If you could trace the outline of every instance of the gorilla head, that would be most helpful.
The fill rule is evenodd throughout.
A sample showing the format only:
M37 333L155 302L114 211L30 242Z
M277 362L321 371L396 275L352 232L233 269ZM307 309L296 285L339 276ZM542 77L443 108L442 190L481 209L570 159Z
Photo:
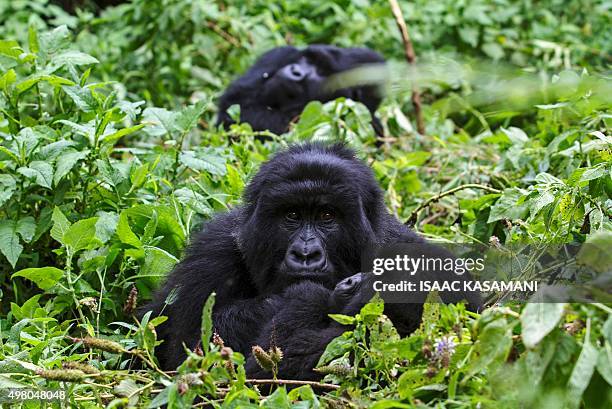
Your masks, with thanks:
M227 111L231 105L238 104L241 108L241 121L249 123L254 130L259 131L268 130L277 134L287 131L289 123L300 114L307 103L314 100L327 101L340 97L345 97L364 103L372 114L374 129L378 135L382 135L382 126L374 114L381 101L380 90L375 86L361 86L337 90L332 92L326 91L325 82L331 75L367 64L383 64L384 60L378 53L366 48L342 48L326 45L312 45L302 50L287 46L273 49L262 56L256 62L244 75L232 83L220 99L219 108L218 124L227 126L233 122Z
M289 282L306 279L321 282L331 287L350 272L359 271L362 251L367 244L376 242L376 230L380 224L381 215L387 214L383 207L382 193L370 169L354 157L352 152L343 146L302 145L294 147L277 155L269 162L263 165L248 187L245 196L246 205L240 230L238 243L247 264L257 271L251 271L255 284L260 291L273 291Z

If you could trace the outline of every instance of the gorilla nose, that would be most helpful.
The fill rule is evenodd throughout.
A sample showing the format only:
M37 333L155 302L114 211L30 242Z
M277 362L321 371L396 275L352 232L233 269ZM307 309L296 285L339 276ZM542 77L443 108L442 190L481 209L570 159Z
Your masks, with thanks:
M323 254L323 249L317 245L305 247L295 246L291 248L287 257L287 263L290 268L296 270L301 270L305 269L312 270L316 270L322 268L325 264L325 258Z
M294 81L298 82L303 80L306 77L307 73L305 69L299 64L291 64L286 67L285 74L288 79Z

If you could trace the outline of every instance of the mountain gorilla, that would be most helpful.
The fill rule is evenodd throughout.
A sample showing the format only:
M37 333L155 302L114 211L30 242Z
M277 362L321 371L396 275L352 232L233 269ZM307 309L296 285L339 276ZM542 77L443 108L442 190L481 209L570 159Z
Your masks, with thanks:
M367 64L384 64L384 58L369 48L342 48L326 45L312 45L302 50L287 46L272 49L259 58L251 68L241 77L234 81L220 98L217 124L227 126L233 122L227 111L230 106L236 104L240 105L240 122L249 123L254 130L259 131L268 130L276 134L281 134L287 131L290 122L300 114L308 102L316 100L325 102L341 97L349 98L363 103L372 114L372 124L377 135L382 136L383 128L375 113L382 99L379 87L370 85L337 90L331 93L325 90L325 81L330 75L349 70Z
M331 312L355 312L371 298L373 291L354 291L355 276L361 269L361 255L373 244L411 243L410 246L430 246L386 210L382 192L371 170L343 145L304 144L294 146L276 155L263 165L246 188L243 205L227 213L217 215L193 238L184 258L175 268L150 305L143 310L168 316L168 320L158 328L159 338L163 340L156 353L162 367L168 370L175 369L185 357L184 345L192 350L199 342L202 307L211 292L216 292L216 302L213 313L214 327L227 345L248 356L253 345L271 338L274 327L276 340L286 353L280 376L290 375L299 379L313 379L312 368L330 340L341 333L342 328L329 320L327 314ZM422 304L386 304L385 311L401 334L406 336L420 324ZM479 300L477 295L467 294L468 301L478 307ZM171 292L176 294L174 303L166 302ZM246 368L253 373L257 370L250 364ZM344 279L352 276L353 280L339 284ZM337 296L331 297L329 291L333 288Z

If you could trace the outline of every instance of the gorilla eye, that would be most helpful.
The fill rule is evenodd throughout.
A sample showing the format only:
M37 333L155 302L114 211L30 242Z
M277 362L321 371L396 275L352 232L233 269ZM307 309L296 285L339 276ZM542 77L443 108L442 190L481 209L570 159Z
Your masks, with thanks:
M288 211L285 216L288 220L294 221L298 220L299 216L298 216L297 212L293 211Z
M335 216L333 212L329 210L324 210L326 211L322 211L319 215L319 219L322 221L326 221L326 222L334 220Z

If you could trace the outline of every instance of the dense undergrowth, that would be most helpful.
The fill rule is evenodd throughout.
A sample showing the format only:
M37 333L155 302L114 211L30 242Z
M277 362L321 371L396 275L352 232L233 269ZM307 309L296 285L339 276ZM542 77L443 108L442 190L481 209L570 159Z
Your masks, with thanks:
M376 299L356 317L335 317L356 328L331 343L321 360L326 384L340 385L339 389L274 387L270 394L245 378L241 354L229 353L218 339L211 343L209 314L203 314L203 351L194 352L176 374L159 372L154 359L156 317L134 318L134 305L146 299L178 260L190 234L214 213L238 204L244 184L271 153L290 143L310 139L347 141L370 163L384 189L389 209L429 238L439 241L505 246L593 243L592 251L581 258L583 263L609 267L612 236L612 147L610 105L610 5L604 1L469 1L414 1L402 6L422 65L419 83L425 103L426 135L418 135L412 126L411 83L404 77L402 44L387 2L254 1L194 2L182 0L135 1L101 11L79 10L71 15L44 1L0 1L0 303L0 387L66 388L71 407L190 406L196 395L215 405L230 407L479 407L610 407L612 393L612 324L609 269L599 278L600 304L496 304L478 315L459 307L429 304L421 330L400 340ZM310 104L288 134L260 143L247 125L237 125L229 132L214 128L215 100L222 88L266 49L289 42L298 45L316 42L370 46L394 61L388 95L379 112L390 137L377 149L367 109L349 100ZM41 402L28 402L22 407L39 407Z

